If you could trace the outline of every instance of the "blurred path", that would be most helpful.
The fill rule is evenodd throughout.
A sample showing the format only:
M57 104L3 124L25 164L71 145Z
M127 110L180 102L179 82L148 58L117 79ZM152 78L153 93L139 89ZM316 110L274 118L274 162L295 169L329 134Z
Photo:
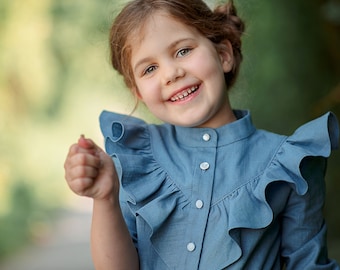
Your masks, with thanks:
M61 212L50 231L50 234L42 241L26 248L17 254L14 255L0 265L0 270L94 270L91 258L90 249L90 236L91 214L92 209L91 200L87 198L77 198L76 204Z

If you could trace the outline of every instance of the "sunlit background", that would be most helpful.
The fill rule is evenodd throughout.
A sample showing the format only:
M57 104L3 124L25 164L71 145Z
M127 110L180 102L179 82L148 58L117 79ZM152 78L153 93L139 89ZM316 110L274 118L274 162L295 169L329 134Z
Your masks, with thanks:
M108 32L112 20L125 1L109 0L96 1L92 0L0 0L0 261L12 257L24 247L38 243L49 236L61 210L65 210L72 205L75 197L68 189L64 180L63 162L69 147L82 134L92 138L101 146L102 140L98 124L98 116L103 109L129 113L133 110L134 101L125 88L121 79L111 68L109 63ZM289 135L301 124L330 110L340 116L340 2L336 0L311 0L279 1L235 0L239 13L246 21L247 28L244 38L244 60L239 80L232 93L234 107L251 109L254 121L258 127ZM327 198L325 212L329 228L330 254L340 260L340 216L339 205L340 184L339 153L335 153L330 160L327 178ZM141 108L136 113L149 121L154 121L145 109Z

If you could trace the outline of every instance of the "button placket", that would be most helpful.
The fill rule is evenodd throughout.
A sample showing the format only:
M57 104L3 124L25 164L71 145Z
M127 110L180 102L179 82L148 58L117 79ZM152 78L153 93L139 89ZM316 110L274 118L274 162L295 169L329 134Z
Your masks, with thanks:
M195 160L195 173L194 184L191 196L192 201L191 202L192 212L189 214L192 215L192 221L195 227L195 228L189 229L188 238L186 238L186 250L191 257L190 261L192 264L192 269L198 269L199 261L199 255L203 246L205 234L204 232L209 214L211 199L211 195L214 179L215 162L217 150L217 135L214 130L205 129L200 135L201 145L195 152L197 154Z

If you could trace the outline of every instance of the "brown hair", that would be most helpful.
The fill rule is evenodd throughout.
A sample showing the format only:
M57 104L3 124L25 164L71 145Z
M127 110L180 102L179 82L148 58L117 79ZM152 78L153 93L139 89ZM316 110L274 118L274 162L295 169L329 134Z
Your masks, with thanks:
M122 75L127 86L131 89L135 88L135 81L130 63L131 51L128 41L129 35L141 29L150 15L157 11L164 11L184 24L195 28L204 36L210 40L216 45L227 39L232 44L234 59L234 65L232 70L225 74L226 84L230 87L233 85L237 76L242 59L241 46L241 36L244 31L244 23L238 16L234 5L232 1L219 6L213 11L201 0L133 0L126 5L116 18L111 28L110 35L111 63L113 67Z

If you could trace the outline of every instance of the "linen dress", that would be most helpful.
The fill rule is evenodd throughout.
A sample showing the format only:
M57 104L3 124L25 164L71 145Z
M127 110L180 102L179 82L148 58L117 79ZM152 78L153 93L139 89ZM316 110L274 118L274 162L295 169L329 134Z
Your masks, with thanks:
M326 227L322 213L325 196L325 181L326 159L338 144L338 124L334 114L329 113L302 126L291 136L280 135L254 128L249 111L234 110L238 120L216 129L181 127L167 124L153 125L133 117L105 111L100 116L101 129L105 139L105 149L114 161L121 182L120 201L123 215L139 255L141 269L155 270L178 269L182 270L259 269L280 269L284 263L287 269L340 269L336 262L328 259L326 243Z

